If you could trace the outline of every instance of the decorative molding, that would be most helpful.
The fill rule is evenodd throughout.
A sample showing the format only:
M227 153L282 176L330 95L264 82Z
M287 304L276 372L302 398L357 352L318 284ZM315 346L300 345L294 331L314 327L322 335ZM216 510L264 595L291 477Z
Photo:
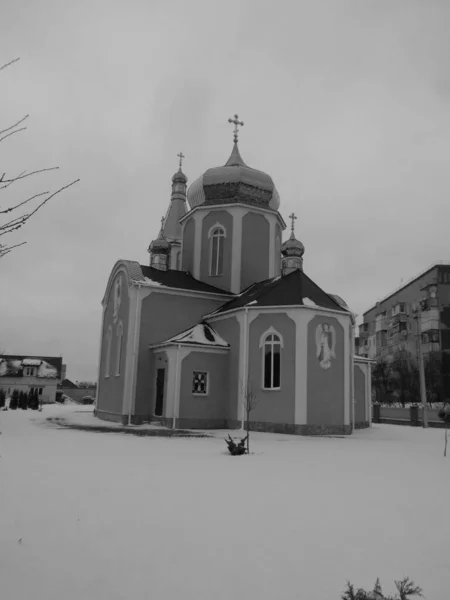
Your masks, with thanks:
M261 335L259 343L259 348L261 349L264 345L266 342L266 338L270 335L274 335L278 336L280 345L281 345L281 348L284 348L284 344L282 335L276 330L271 326L268 330Z
M209 228L207 236L210 240L212 236L212 231L215 229L221 229L223 232L223 237L227 238L227 232L225 226L218 222L217 222Z

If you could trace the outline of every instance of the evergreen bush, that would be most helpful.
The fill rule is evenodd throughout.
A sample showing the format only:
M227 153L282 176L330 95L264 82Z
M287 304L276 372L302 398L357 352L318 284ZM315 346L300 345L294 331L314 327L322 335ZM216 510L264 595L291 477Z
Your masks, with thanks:
M0 408L2 408L5 406L6 394L3 388L1 388L0 391Z
M28 407L28 397L26 392L22 391L20 391L19 396L19 408L23 410L26 410Z
M19 398L19 393L17 389L14 389L11 397L10 402L9 408L12 410L16 410L18 408Z

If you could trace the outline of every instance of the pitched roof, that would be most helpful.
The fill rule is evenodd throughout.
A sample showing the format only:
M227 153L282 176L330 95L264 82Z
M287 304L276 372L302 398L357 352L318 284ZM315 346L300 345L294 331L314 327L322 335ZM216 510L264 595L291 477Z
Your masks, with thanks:
M209 347L214 347L229 348L229 344L218 334L212 326L205 322L201 322L162 343L163 344L182 344Z
M0 377L23 376L23 368L26 366L34 366L38 367L37 377L46 378L59 379L61 376L63 357L39 357L27 355L2 355L0 358Z
M253 284L238 296L225 304L212 314L217 314L243 307L250 306L291 306L295 305L314 306L331 309L336 311L349 312L318 286L302 271L298 269L286 275L277 277Z
M184 271L172 270L163 271L149 266L140 265L143 277L147 282L151 282L158 286L195 291L201 292L212 293L232 296L230 293L195 279L190 273Z
M165 239L171 241L177 241L181 242L182 233L181 232L181 226L179 221L188 211L186 201L180 198L172 198L169 205L165 218L162 230L162 234Z
M66 378L56 387L61 388L63 388L78 389L78 385L77 385L70 380Z

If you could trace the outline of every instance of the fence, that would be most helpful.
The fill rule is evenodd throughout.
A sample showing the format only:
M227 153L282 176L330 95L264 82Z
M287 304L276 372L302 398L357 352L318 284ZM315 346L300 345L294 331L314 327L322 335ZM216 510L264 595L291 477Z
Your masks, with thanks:
M423 426L422 411L423 411L422 406L411 406L410 408L390 407L384 407L375 403L372 408L372 419L373 423L381 423L402 425L415 426ZM429 427L445 427L444 423L438 416L439 408L428 408L427 411Z

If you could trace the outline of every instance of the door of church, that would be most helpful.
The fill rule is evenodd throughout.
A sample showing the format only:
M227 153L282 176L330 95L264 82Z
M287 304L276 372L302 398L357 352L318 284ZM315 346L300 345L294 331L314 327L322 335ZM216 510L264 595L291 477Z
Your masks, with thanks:
M160 369L157 369L156 382L156 395L155 416L162 416L163 408L164 393L165 373L165 369L164 368Z

